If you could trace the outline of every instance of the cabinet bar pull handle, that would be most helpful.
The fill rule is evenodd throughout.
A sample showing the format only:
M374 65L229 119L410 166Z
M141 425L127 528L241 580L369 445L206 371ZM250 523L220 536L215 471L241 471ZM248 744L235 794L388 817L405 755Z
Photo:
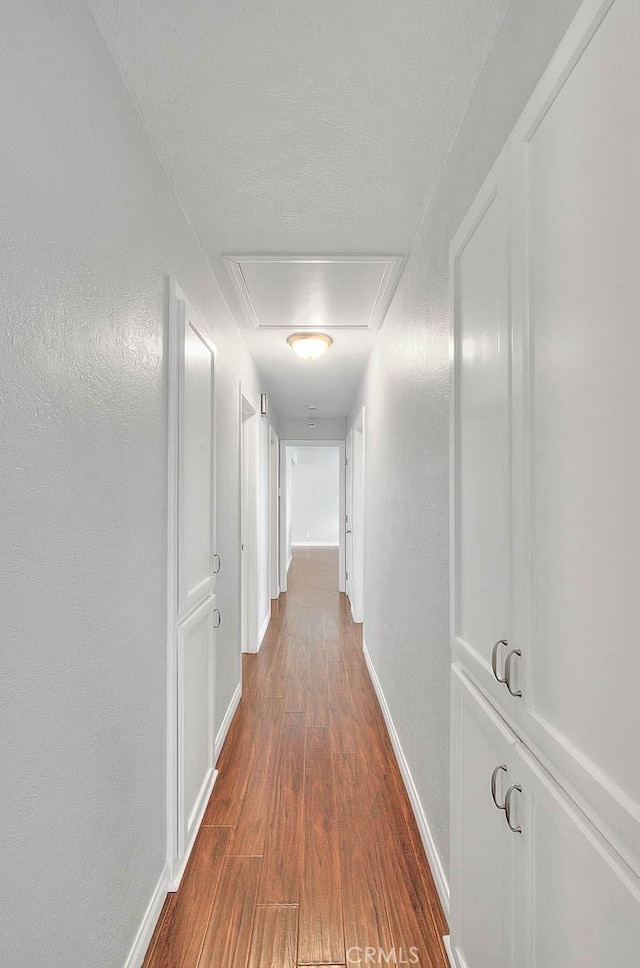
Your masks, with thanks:
M522 653L520 649L512 649L508 654L505 663L505 677L504 681L510 694L514 697L518 698L522 697L522 690L513 690L511 684L511 663L514 656L521 657Z
M217 618L217 623L215 620L214 622L214 629L218 629L220 627L221 623L221 616L220 612L218 608L214 608L214 614Z
M220 573L221 563L221 559L219 553L213 553L213 559L214 563L213 572L214 575Z
M502 804L499 803L497 799L497 777L500 772L508 773L506 765L503 764L496 767L493 771L490 785L492 798L495 805L499 810L506 810L506 801Z
M501 678L498 673L497 668L498 652L501 646L507 647L508 643L506 639L499 639L494 644L491 655L491 666L495 679L500 683L506 683L506 678Z
M506 821L510 830L514 833L522 834L522 829L521 825L513 825L511 821L511 799L514 791L522 792L522 787L518 784L514 784L509 787L505 796L505 803L504 808Z

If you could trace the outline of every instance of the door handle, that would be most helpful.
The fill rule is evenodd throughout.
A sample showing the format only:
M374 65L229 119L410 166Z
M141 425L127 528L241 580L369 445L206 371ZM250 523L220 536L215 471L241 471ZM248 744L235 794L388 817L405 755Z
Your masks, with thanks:
M522 690L513 690L511 684L511 665L513 657L516 656L521 657L522 653L520 649L512 649L508 654L505 663L505 677L504 681L511 696L518 698L522 698Z
M490 786L492 799L497 809L502 810L506 810L506 801L502 804L499 803L497 799L497 778L500 772L508 773L505 763L496 767L492 772Z
M217 617L217 623L214 618L214 623L213 627L217 630L220 627L221 623L221 616L220 612L218 608L214 608L213 615Z
M221 556L217 553L213 553L213 574L215 575L220 572L221 564Z
M494 644L491 655L491 665L494 676L498 683L505 684L507 679L499 676L497 669L498 652L501 646L509 647L506 639L499 639Z
M522 787L518 784L514 784L509 787L505 796L505 803L504 807L506 820L510 830L514 833L522 834L522 829L521 825L513 825L511 819L511 799L515 790L522 794Z

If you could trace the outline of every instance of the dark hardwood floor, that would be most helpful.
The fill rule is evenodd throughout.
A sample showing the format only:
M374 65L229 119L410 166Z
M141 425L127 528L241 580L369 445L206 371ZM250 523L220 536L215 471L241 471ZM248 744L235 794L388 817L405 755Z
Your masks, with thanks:
M337 551L322 549L296 549L287 591L274 606L272 621L260 652L243 658L243 696L217 765L219 775L179 892L168 897L145 960L146 968L290 968L298 966L393 965L413 964L421 968L443 968L448 964L441 939L447 928L384 723L363 659L361 629L352 622L346 597L337 592Z

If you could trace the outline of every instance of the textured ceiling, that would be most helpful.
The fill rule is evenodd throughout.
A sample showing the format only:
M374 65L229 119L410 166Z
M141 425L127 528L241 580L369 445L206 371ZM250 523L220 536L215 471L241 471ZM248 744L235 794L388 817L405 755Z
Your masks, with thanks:
M88 0L102 33L145 124L154 146L235 312L238 304L219 256L223 253L363 254L384 252L406 254L426 201L433 190L508 0L135 0ZM287 400L304 389L305 381L293 365L273 372L256 333L246 336L277 408L280 394L273 381L288 383ZM370 344L362 333L362 351L346 357L339 388L329 373L323 400L346 407L354 391Z

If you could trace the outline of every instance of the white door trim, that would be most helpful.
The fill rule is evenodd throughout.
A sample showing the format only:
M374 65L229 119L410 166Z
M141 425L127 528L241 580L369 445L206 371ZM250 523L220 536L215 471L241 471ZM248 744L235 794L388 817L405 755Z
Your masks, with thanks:
M281 494L280 505L280 592L287 592L287 579L289 562L284 560L286 556L286 525L288 497L286 483L286 456L288 447L337 447L339 451L339 566L338 588L340 592L345 592L345 535L344 531L345 509L345 439L312 440L284 439L280 441L280 490Z

